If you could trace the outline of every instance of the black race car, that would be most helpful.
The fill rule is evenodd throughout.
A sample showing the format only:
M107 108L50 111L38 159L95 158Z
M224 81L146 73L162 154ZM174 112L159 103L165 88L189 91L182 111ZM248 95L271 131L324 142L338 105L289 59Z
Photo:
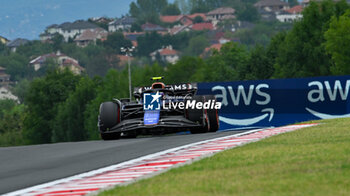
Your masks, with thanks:
M98 126L102 140L110 140L119 139L121 135L128 137L135 137L141 134L161 134L188 131L192 133L216 132L219 128L218 110L222 104L218 103L214 95L196 95L197 90L196 83L189 84L167 85L158 81L153 83L151 87L141 87L135 88L134 93L135 102L129 99L113 99L113 101L101 103L100 107L98 121ZM159 76L154 79L161 79Z

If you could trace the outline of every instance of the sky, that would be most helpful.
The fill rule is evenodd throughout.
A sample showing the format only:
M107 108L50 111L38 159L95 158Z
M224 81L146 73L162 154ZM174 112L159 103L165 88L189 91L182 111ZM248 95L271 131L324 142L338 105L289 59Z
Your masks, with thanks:
M0 0L2 2L2 6L0 6L0 35L10 40L18 38L24 38L32 40L35 39L39 39L39 35L44 31L46 27L52 24L60 24L64 22L72 22L79 19L83 19L85 20L91 17L98 17L102 16L115 17L120 17L128 13L129 9L129 4L134 0Z

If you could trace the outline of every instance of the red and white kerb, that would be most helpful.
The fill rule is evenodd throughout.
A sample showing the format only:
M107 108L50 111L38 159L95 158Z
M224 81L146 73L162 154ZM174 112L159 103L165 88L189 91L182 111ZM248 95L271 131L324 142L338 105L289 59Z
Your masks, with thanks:
M189 163L196 160L209 156L221 151L252 142L253 142L278 134L292 131L306 127L313 126L317 124L304 124L300 125L294 125L276 128L254 130L234 135L203 141L175 148L150 155L115 165L74 176L21 190L6 194L8 196L20 195L37 196L73 196L84 195L103 189L107 189L119 185L131 183L143 178L146 178L166 171L174 167Z

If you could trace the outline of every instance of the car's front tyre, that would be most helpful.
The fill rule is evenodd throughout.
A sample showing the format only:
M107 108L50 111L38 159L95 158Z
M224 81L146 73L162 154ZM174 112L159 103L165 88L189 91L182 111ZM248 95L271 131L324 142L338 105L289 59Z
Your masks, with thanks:
M108 133L108 130L118 124L120 121L121 116L120 115L120 109L119 105L113 102L105 102L100 105L99 125L100 134L102 139L105 140L110 140L119 139L120 137L120 133Z

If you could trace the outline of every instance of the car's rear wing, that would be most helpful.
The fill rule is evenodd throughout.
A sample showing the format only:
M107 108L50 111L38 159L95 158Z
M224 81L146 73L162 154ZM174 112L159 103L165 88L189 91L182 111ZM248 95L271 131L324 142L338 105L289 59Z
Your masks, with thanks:
M179 94L191 92L196 92L197 90L197 83L183 83L179 84L165 85L165 89L170 90L177 94ZM146 90L152 89L152 87L150 86L146 86L144 87L135 87L134 90L134 95L139 96Z

